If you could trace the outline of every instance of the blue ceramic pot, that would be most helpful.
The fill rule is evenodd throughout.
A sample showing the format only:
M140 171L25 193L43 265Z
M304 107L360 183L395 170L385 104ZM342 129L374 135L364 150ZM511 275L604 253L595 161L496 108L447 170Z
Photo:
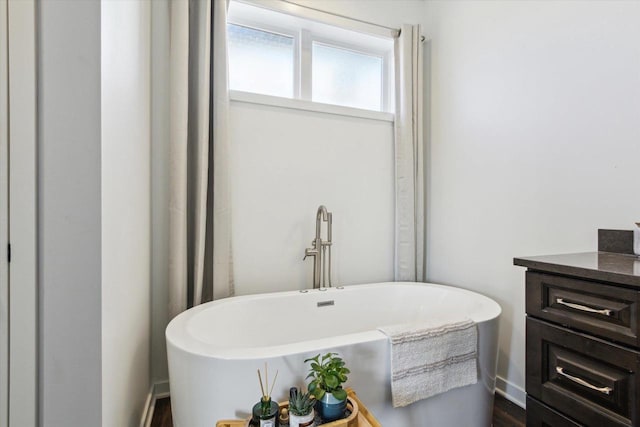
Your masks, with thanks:
M347 401L346 400L339 400L334 397L332 393L327 392L321 399L316 402L316 407L321 417L324 421L333 421L339 419L344 418L345 414Z

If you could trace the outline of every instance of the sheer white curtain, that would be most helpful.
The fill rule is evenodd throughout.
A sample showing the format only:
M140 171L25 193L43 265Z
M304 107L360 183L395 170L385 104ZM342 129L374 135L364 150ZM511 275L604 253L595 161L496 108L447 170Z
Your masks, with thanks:
M423 52L419 25L403 25L399 36L395 42L395 90L396 112L395 130L396 212L395 243L395 281L425 281L425 269L424 260L425 250L424 203L424 158L423 135Z
M207 0L173 0L171 4L170 91L170 116L169 261L169 312L172 317L190 307L211 299L229 296L234 292L232 271L230 198L228 172L229 156L226 27L227 2Z

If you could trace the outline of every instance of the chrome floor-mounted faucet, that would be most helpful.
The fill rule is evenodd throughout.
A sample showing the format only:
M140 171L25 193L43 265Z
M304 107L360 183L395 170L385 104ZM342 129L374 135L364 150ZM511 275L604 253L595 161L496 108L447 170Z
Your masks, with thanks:
M313 280L313 289L317 289L327 287L331 287L331 256L332 234L332 213L327 211L326 206L322 205L317 209L316 220L316 233L311 248L306 248L303 260L310 256L314 257ZM323 221L327 223L327 241L321 239L321 225ZM328 254L328 261L325 260Z

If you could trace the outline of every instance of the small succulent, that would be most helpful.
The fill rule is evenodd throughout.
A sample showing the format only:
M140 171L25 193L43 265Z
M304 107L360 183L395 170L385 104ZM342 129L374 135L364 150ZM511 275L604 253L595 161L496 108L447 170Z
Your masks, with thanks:
M289 401L289 412L294 415L299 416L305 416L311 413L312 410L315 403L315 400L312 395L308 392L303 393L296 390L291 395Z

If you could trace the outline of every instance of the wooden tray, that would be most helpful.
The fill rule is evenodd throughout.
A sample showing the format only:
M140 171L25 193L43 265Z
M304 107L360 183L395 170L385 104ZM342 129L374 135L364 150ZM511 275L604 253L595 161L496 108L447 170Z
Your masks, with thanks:
M347 405L351 410L351 415L346 418L323 424L320 426L327 427L381 427L381 425L362 403L358 398L353 390L347 387L348 399ZM221 420L216 423L216 427L248 427L248 420ZM281 408L288 407L288 402L279 404Z

